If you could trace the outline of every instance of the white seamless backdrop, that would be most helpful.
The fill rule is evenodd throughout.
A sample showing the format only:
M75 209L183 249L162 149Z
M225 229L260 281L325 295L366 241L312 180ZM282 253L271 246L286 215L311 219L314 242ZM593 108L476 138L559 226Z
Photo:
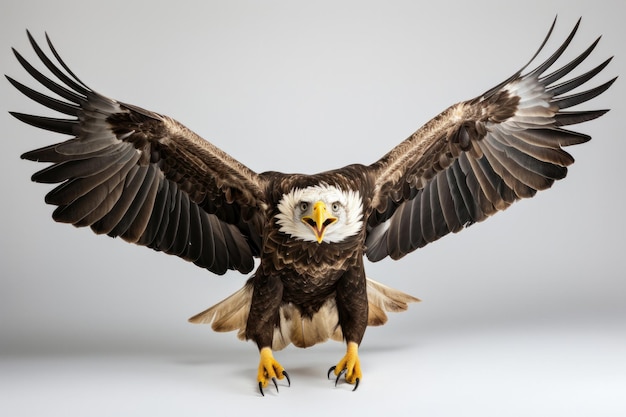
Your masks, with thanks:
M215 413L274 412L278 408L304 415L338 411L418 413L425 415L624 415L626 411L626 306L625 302L623 160L626 149L621 123L625 115L623 79L617 80L612 89L583 107L612 109L604 118L574 127L593 136L592 142L570 149L576 160L567 178L548 190L458 234L445 238L396 262L388 260L367 266L368 276L423 299L406 313L391 316L387 326L368 329L362 347L364 379L357 392L326 380L326 370L340 358L345 347L333 342L305 350L290 347L276 355L290 373L293 385L259 398L255 384L257 357L255 345L186 322L187 318L236 291L247 278L234 272L218 278L182 260L53 222L43 197L50 187L30 182L29 177L43 166L19 159L19 154L63 138L19 123L7 111L53 115L12 88L8 82L0 82L1 165L0 414L18 416L202 415ZM37 64L24 32L27 27L40 42L47 30L60 54L82 80L105 95L172 116L256 171L317 172L357 162L370 164L447 106L476 96L511 75L533 55L557 13L559 20L546 52L554 51L582 15L582 25L564 59L578 55L600 35L604 36L581 72L613 55L617 56L595 83L624 74L624 7L619 1L579 2L556 0L445 2L386 1L168 1L6 1L0 7L0 61L3 73L36 87L13 57L10 46ZM312 158L308 148L314 142L327 151Z

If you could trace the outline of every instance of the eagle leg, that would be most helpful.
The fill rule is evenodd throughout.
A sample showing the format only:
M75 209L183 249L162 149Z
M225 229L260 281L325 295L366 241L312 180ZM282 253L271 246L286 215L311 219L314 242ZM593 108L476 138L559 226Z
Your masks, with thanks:
M336 386L342 375L345 375L345 380L349 383L355 385L353 392L357 389L362 378L362 373L360 365L360 361L358 355L358 344L355 342L348 342L346 355L341 359L337 365L330 368L328 372L329 379L332 371L336 376L335 384Z
M274 359L271 348L265 347L260 350L260 360L257 379L260 393L264 396L263 388L267 387L270 381L272 381L278 393L278 386L276 380L286 378L289 386L290 386L290 380L289 376L280 363Z

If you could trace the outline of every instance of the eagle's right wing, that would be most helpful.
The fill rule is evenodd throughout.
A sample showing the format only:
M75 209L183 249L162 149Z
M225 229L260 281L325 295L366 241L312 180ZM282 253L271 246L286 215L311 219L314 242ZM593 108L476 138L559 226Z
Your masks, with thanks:
M53 164L32 176L35 182L61 184L46 195L46 202L58 206L52 215L56 221L91 227L94 232L111 236L181 257L220 275L232 268L243 273L251 271L260 246L260 235L257 225L264 184L258 175L216 147L171 118L108 98L92 90L76 77L60 57L48 39L48 45L61 68L47 56L28 33L31 44L39 58L61 84L45 76L14 50L15 55L28 74L62 99L50 97L7 77L17 89L38 103L74 118L58 119L12 112L13 116L28 124L51 131L74 136L67 141L24 153L22 158Z

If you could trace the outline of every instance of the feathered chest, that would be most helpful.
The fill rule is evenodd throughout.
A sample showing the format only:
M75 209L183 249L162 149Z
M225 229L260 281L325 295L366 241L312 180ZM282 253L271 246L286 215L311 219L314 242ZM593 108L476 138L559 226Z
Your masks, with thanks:
M291 238L275 229L266 242L262 259L262 264L276 272L297 275L312 281L323 280L328 280L339 276L348 269L361 262L363 254L361 240L355 238L339 243L325 243L309 242Z
M355 242L349 246L346 241L342 244L326 243L321 244L309 242L285 239L271 249L261 261L266 273L281 278L283 289L283 301L297 305L303 313L311 314L315 311L324 303L326 299L334 294L338 282L348 271L363 262L363 253Z

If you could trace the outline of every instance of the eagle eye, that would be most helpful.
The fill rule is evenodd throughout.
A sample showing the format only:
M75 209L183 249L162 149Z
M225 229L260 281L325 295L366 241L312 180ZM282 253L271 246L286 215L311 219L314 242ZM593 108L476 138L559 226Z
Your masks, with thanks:
M300 210L303 212L307 211L309 204L306 202L300 202Z
M337 212L339 211L341 206L339 202L334 202L332 205L332 210L333 212Z

